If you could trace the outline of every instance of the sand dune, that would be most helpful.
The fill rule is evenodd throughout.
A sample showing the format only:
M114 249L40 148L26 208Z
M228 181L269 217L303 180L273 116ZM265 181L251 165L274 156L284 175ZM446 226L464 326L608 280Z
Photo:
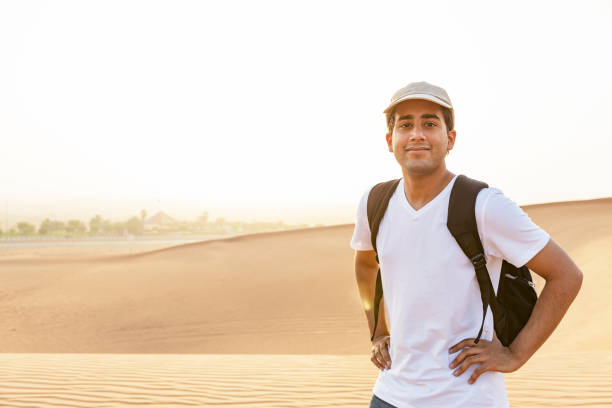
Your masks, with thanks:
M0 264L5 281L2 293L0 316L7 324L0 331L0 346L4 352L173 353L307 353L330 354L358 352L368 347L368 339L352 270L352 253L347 244L351 234L350 226L343 226L260 234L178 246L137 255L125 255L87 260L6 260Z
M59 256L32 256L14 249L8 254L0 249L0 319L0 406L20 407L152 405L156 406L309 407L337 406L348 407L366 406L377 371L368 359L369 339L353 273L353 253L348 245L353 225L338 226L260 234L176 246L141 253L105 252L102 248L66 250ZM541 350L519 371L506 376L512 406L612 406L612 307L608 299L612 278L608 268L612 258L612 199L525 207L530 216L570 253L585 275L582 290L563 322ZM544 283L536 278L539 291Z

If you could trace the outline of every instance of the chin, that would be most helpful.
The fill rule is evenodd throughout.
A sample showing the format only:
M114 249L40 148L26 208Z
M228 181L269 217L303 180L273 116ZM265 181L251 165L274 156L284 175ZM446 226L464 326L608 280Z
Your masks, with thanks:
M435 172L437 167L425 164L419 164L412 162L410 163L406 163L402 166L405 171L410 174L419 175L427 175Z
M409 174L420 175L427 175L433 173L435 169L427 167L413 166L409 166L405 168Z

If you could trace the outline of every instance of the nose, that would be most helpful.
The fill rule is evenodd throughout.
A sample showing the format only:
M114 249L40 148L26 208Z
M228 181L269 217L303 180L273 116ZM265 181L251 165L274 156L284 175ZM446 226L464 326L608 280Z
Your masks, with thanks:
M425 140L425 137L423 131L420 126L414 126L414 128L412 130L409 135L409 139L412 141L413 140Z

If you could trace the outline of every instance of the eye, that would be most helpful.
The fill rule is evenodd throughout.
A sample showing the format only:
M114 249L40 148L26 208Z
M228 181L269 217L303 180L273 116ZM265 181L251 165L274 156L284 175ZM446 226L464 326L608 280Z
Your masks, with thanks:
M431 122L426 122L426 126L429 127L433 127L438 125L434 122L429 121Z
M400 128L407 128L411 126L412 126L412 124L408 122L405 122L399 125Z

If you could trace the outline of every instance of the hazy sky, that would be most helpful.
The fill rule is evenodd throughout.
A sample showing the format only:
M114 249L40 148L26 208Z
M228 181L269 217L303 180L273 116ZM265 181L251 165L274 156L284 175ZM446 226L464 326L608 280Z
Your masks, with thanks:
M379 181L401 177L400 167L386 147L383 109L394 91L410 82L424 80L446 88L455 106L457 140L446 164L451 171L484 180L520 204L612 196L612 131L609 126L612 108L612 5L607 1L449 2L267 1L4 1L0 2L0 133L3 141L0 162L0 225L4 226L6 205L10 216L88 217L98 212L107 217L128 217L145 207L150 214L161 209L179 218L191 218L207 209L211 217L334 223L353 222L357 201L366 188Z

